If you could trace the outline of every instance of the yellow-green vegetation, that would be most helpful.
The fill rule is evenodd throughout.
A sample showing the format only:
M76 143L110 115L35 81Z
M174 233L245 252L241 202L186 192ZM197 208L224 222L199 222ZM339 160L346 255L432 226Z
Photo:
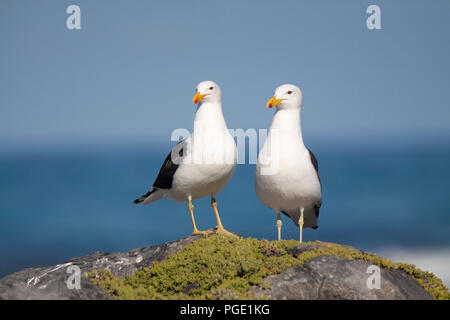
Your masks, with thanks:
M219 236L211 236L195 241L180 252L171 256L165 261L160 263L154 262L152 266L123 279L113 276L108 270L100 270L89 273L87 277L107 293L117 299L250 299L255 298L250 290L252 286L265 286L263 278L269 275L278 273L291 267L301 265L311 259L321 255L330 255L344 258L365 260L384 268L399 269L403 270L412 276L427 291L436 299L449 299L450 295L447 288L443 285L441 280L431 273L422 271L409 264L391 262L390 260L356 250L352 248L330 243L314 242L303 243L302 245L317 245L316 249L301 253L297 258L286 252L287 248L299 245L297 241L291 240L273 241L259 240L251 238L243 239L228 238Z

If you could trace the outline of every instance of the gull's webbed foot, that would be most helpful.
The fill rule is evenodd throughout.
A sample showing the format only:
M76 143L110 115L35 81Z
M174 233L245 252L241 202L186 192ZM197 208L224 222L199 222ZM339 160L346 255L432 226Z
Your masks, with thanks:
M229 237L237 238L241 238L239 236L234 233L228 231L221 226L218 226L217 228L216 226L215 233L218 235Z

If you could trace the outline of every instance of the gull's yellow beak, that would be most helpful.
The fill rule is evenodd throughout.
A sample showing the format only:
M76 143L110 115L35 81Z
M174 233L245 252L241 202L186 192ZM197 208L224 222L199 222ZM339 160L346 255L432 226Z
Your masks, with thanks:
M201 92L198 92L194 95L193 100L193 104L196 104L202 100L206 97L206 93L205 95L201 94L199 93Z
M277 99L276 96L274 96L268 100L267 105L268 108L271 108L277 105L283 101L285 99Z

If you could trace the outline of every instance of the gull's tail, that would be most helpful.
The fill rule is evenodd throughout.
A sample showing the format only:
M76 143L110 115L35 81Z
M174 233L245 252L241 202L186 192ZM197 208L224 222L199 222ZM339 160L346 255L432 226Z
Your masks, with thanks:
M155 188L152 188L149 192L139 198L133 201L135 202L132 203L137 204L141 203L144 205L151 203L165 197L165 194L163 190Z

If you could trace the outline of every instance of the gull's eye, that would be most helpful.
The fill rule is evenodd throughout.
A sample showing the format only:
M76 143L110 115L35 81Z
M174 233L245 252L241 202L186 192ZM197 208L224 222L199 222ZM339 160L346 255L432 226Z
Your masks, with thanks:
M286 92L288 93L286 94L290 94L289 95L293 93L294 92L290 90Z
M215 88L213 87L208 88L211 90L212 90Z

